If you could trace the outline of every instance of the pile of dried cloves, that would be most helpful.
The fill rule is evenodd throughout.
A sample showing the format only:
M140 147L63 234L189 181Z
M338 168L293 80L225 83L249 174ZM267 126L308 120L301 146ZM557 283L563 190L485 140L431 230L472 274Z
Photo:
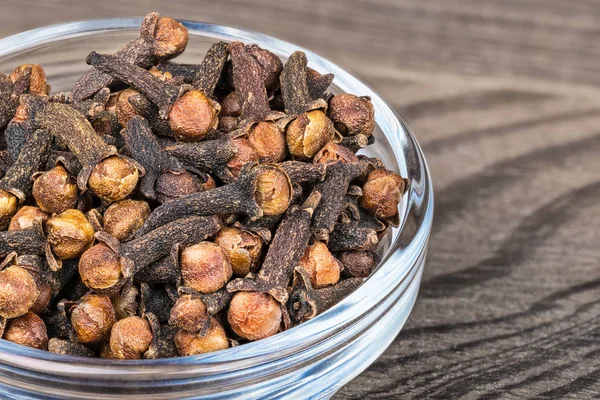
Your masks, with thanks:
M0 331L5 340L61 354L122 359L156 358L195 355L265 338L305 321L328 309L359 286L379 262L374 250L390 225L398 225L398 204L409 182L385 168L380 160L355 154L373 142L374 112L370 98L347 94L333 95L326 92L334 77L308 68L305 53L295 51L286 62L255 44L215 42L199 64L178 64L168 61L183 52L188 42L188 30L177 21L151 13L143 21L139 37L111 56L91 52L86 61L92 68L78 80L71 92L51 94L43 68L34 64L21 65L8 76L0 73Z

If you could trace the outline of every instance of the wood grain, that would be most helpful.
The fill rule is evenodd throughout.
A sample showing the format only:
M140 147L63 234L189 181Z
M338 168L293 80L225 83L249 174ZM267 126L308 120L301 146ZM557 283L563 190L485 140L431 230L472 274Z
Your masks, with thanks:
M599 398L600 386L600 90L600 3L592 0L477 0L279 1L254 0L194 1L88 1L50 0L27 6L22 0L4 0L0 28L1 36L48 24L82 19L142 15L153 10L178 17L222 23L260 31L302 45L333 60L378 90L408 122L422 145L433 175L436 200L436 216L421 293L407 325L379 361L336 394L337 399L437 398L494 399Z

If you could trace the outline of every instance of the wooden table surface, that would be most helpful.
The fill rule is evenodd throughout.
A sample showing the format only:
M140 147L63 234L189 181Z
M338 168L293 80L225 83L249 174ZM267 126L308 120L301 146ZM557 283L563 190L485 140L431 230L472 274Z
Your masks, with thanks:
M182 18L202 20L257 30L302 45L333 60L373 87L397 109L414 131L423 148L433 176L436 201L436 215L422 287L417 304L405 328L379 360L340 391L336 399L415 398L521 399L526 398L599 398L600 383L600 3L593 0L407 0L349 1L299 0L292 1L240 0L202 1L52 0L32 3L21 0L4 0L0 23L0 36L53 23L94 18L143 15L151 11Z

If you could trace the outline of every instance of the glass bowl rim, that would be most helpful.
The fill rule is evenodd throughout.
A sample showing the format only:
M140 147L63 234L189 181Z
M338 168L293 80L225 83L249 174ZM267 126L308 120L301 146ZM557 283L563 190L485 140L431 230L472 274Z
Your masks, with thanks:
M429 172L425 159L415 137L404 122L393 109L389 106L372 90L352 75L333 63L309 50L282 40L258 32L216 24L178 19L187 27L191 35L195 32L215 35L227 40L238 40L257 43L269 49L273 46L290 50L287 54L297 50L305 52L311 67L322 73L332 71L335 75L334 85L346 81L363 91L359 94L370 96L375 106L377 124L381 127L381 118L394 125L397 140L403 141L416 152L421 175L424 181L420 189L426 199L426 204L422 204L420 212L424 214L421 224L416 227L415 232L404 248L399 249L400 235L408 214L410 201L405 202L406 208L397 234L377 269L357 290L330 309L311 320L291 329L262 340L245 344L241 346L201 355L153 360L110 360L67 356L21 346L4 340L0 340L0 360L5 359L2 354L20 358L44 361L51 365L58 363L62 365L69 364L89 365L91 367L138 367L175 364L180 366L187 364L196 366L220 364L224 362L233 362L267 356L279 350L286 339L291 343L297 340L310 339L317 332L330 328L327 336L332 335L331 326L322 326L333 321L340 322L366 298L373 298L368 294L377 292L376 277L381 277L386 272L385 265L389 263L391 255L400 252L411 252L410 259L415 259L426 249L433 217L433 189ZM101 34L111 31L121 31L138 30L142 18L117 18L80 21L46 26L22 32L0 39L0 58L18 54L31 48L63 40ZM407 268L396 278L403 279L412 271ZM392 146L396 160L401 156L396 151L396 147ZM297 350L301 351L306 346L296 345ZM325 69L315 67L314 62ZM385 136L390 140L389 132Z

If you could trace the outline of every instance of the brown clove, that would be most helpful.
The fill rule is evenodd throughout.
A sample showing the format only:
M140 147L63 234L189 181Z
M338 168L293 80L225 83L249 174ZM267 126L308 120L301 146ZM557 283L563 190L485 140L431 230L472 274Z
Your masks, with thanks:
M139 37L114 54L118 59L144 68L150 67L158 61L172 58L184 52L188 39L188 32L184 26L171 18L165 17L159 18L158 13L150 13L144 19L141 26ZM96 69L92 69L80 78L71 91L73 96L76 100L84 100L92 96L101 89L113 84L116 80L111 76Z
M310 238L310 224L313 213L322 198L319 192L313 192L301 207L293 206L288 212L277 229L262 266L255 279L239 278L232 281L227 285L227 289L232 292L241 291L248 291L268 293L282 304L286 303L288 296L287 287L292 277L293 270L303 255Z
M363 283L363 278L350 278L328 287L320 289L313 289L310 278L304 269L299 267L294 271L297 275L296 280L298 284L290 296L287 308L292 321L298 323L306 321L311 319L330 308L347 296Z
M149 218L136 235L141 235L176 219L191 215L208 215L244 213L252 219L257 219L264 215L274 215L283 213L287 207L291 198L291 183L283 170L273 165L259 165L249 170L232 183L209 191L196 193L161 205L152 212Z

